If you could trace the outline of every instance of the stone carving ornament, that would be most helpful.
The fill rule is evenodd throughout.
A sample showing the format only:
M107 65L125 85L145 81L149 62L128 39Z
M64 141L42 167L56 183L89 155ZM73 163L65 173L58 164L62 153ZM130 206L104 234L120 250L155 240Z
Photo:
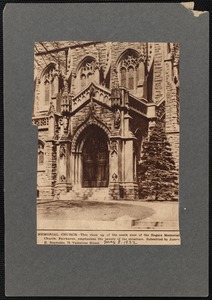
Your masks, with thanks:
M68 128L68 119L65 115L63 118L63 127L66 132Z
M62 182L64 182L66 178L64 175L61 175L60 180Z
M110 145L111 151L111 155L112 157L115 153L117 155L118 154L117 141L116 140L112 140Z
M61 145L60 148L60 158L66 157L66 149L65 145Z
M118 177L119 176L115 173L113 173L112 177L113 181L117 181Z
M119 109L117 109L114 114L114 128L119 129L120 127L121 118Z
M112 88L111 94L111 98L121 98L121 92L119 88L120 87L118 87L114 85L116 87Z
M34 119L33 122L34 125L41 126L47 126L48 124L48 118L45 117L45 118Z
M50 103L49 114L56 112L55 111L55 110L52 100Z

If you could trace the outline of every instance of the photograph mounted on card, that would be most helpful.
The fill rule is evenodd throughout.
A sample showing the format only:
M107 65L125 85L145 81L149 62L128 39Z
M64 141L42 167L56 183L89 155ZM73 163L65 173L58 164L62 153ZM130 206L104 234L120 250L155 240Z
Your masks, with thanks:
M110 42L44 41L34 43L34 99L32 123L38 127L37 190L37 244L53 245L180 245L179 218L179 83L179 69L180 47L179 43L139 42Z

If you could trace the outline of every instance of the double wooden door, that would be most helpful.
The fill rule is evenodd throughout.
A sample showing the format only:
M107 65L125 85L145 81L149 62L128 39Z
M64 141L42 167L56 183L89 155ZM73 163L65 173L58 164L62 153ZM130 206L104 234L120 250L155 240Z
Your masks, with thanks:
M109 171L109 155L108 151L107 142L104 135L98 133L93 132L93 134L88 136L87 137L84 144L82 156L83 160L83 187L108 187Z

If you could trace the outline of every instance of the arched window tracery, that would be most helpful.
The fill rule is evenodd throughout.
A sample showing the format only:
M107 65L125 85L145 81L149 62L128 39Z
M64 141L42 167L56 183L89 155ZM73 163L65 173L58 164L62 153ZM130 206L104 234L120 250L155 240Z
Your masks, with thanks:
M56 89L58 81L57 77L56 68L55 64L50 64L45 70L42 77L43 95L43 102L45 107L48 107L51 101L51 98L56 95L55 94L57 91L57 89Z
M130 49L124 53L119 61L118 68L119 78L119 82L120 86L125 87L131 92L135 94L140 93L142 97L143 95L142 93L143 89L143 84L145 76L145 72L144 63L142 59L139 59L139 56L137 52L131 49Z
M78 91L82 90L83 89L93 81L95 80L98 84L99 82L99 70L97 62L93 57L86 57L78 70Z

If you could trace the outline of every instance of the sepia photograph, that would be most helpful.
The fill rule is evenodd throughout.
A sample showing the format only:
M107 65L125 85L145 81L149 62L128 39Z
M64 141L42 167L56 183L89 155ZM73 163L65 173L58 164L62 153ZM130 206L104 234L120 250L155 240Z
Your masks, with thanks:
M34 98L32 122L38 129L37 186L37 244L84 245L180 245L179 216L179 112L180 86L179 69L180 47L178 42L114 42L80 41L43 41L34 43Z

